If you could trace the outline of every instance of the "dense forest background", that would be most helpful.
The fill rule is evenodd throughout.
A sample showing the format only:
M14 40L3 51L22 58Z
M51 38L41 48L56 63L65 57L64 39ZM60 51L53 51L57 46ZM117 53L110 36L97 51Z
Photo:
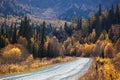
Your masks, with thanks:
M84 54L84 56L94 56L92 55L94 52L89 53L85 53L80 49L78 49L75 47L86 45L85 48L88 44L88 46L92 44L100 45L102 44L97 44L101 42L99 41L103 41L105 40L112 44L111 47L114 46L115 43L119 42L120 34L120 5L118 4L115 9L112 5L110 10L103 12L102 11L102 6L100 3L98 11L96 14L91 14L90 18L87 19L74 17L73 19L72 17L71 23L69 23L65 22L64 26L59 27L55 27L50 24L49 25L44 21L42 24L34 26L34 24L31 24L30 26L30 21L26 15L23 19L22 18L19 25L19 27L17 21L16 23L12 23L9 27L6 22L1 23L1 29L0 27L1 32L0 37L0 48L3 48L9 44L20 44L24 46L35 58L38 57L40 58L45 57L54 57L62 55L63 56L65 55L80 56ZM96 55L103 56L102 53L100 55L97 51L96 53L95 51ZM108 53L111 55L113 55L113 53ZM6 16L5 21L7 18ZM100 47L102 46L97 46Z

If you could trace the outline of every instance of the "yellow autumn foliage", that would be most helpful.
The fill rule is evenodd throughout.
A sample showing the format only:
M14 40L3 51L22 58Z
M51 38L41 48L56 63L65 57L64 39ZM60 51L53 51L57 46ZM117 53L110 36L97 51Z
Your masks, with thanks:
M104 53L105 58L106 57L113 58L114 56L115 51L112 44L110 43L109 43L105 46Z
M20 59L20 58L22 54L21 50L20 49L16 47L17 48L13 48L9 50L4 52L3 55L4 58L7 59L12 59L16 60Z
M111 62L112 61L108 58L103 59L99 57L96 59L99 64L101 64L101 66L98 71L100 72L97 73L102 73L100 71L103 71L103 76L104 80L120 80L120 76L118 72L117 72L115 68Z

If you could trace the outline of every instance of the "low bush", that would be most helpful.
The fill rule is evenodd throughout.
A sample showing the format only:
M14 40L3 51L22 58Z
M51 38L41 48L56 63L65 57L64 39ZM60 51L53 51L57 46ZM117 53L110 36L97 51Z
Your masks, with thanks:
M9 44L9 45L5 47L5 48L1 50L0 54L1 56L0 55L1 60L2 65L3 64L16 63L23 61L27 58L29 54L25 48L21 45L17 44L13 45Z

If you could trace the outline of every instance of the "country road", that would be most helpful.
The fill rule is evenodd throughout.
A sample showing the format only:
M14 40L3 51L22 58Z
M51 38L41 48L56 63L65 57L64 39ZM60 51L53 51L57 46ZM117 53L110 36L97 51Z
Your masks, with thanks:
M84 74L88 69L89 68L92 61L91 59L87 58L78 58L75 60L70 62L58 64L52 66L45 69L40 70L28 73L20 74L13 75L7 76L0 76L0 80L78 80L78 78Z

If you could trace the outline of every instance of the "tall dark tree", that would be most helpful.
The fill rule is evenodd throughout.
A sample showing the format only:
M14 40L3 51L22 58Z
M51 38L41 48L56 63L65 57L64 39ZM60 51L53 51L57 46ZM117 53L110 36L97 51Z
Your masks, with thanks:
M104 29L108 32L107 20L106 16L105 18L104 16L102 19L102 27L101 25L102 29Z
M96 39L99 37L102 30L102 22L101 18L102 16L101 17L102 13L102 8L100 3L99 5L99 9L96 15L95 25L96 35Z
M1 28L1 30L0 35L4 36L5 30L4 29L4 25L2 23Z
M110 28L113 23L114 25L114 17L115 19L114 13L114 9L113 4L111 8L108 12L109 12L108 17L107 26L106 31L107 29L107 33Z
M16 24L15 24L13 33L12 38L12 42L13 44L17 43L17 31Z
M4 36L5 30L4 29L4 25L2 23L1 27L0 36L0 48L6 47L5 46Z
M64 29L66 33L70 36L72 35L73 27L72 26L68 26L67 22L65 22Z
M101 4L99 4L99 8L98 15L101 16L102 14L102 8Z
M24 28L25 32L24 33L24 38L25 36L27 40L30 41L30 39L32 36L32 31L31 27L29 23L29 21L27 17L28 16L25 16L24 21Z
M21 20L19 32L19 38L20 36L24 36L25 31L24 33L25 30L24 29L24 22L25 21Z
M41 39L38 52L38 57L41 58L46 56L45 51L45 47L44 46L46 37L45 34L46 24L44 20L43 24L41 36Z
M9 38L8 37L8 26L6 26L5 29L5 37Z
M30 39L32 36L32 29L29 23L29 21L26 15L23 21L22 19L21 22L19 33L19 36L23 36L24 37L29 41L30 41Z
M28 48L30 52L32 52L31 49L33 47L30 46L31 42L31 40L30 40L33 35L33 31L31 25L30 27L29 21L26 15L22 21L21 19L21 22L19 32L19 36L21 36L25 37L28 43L27 48Z
M82 26L82 18L80 19L78 19L77 24L77 29L80 30Z
M8 32L9 34L8 33L8 37L10 41L11 42L12 42L12 38L13 32L13 23L12 23Z
M67 33L68 31L68 26L67 22L65 22L64 29Z
M116 19L116 24L120 24L120 4L117 4L115 15Z

